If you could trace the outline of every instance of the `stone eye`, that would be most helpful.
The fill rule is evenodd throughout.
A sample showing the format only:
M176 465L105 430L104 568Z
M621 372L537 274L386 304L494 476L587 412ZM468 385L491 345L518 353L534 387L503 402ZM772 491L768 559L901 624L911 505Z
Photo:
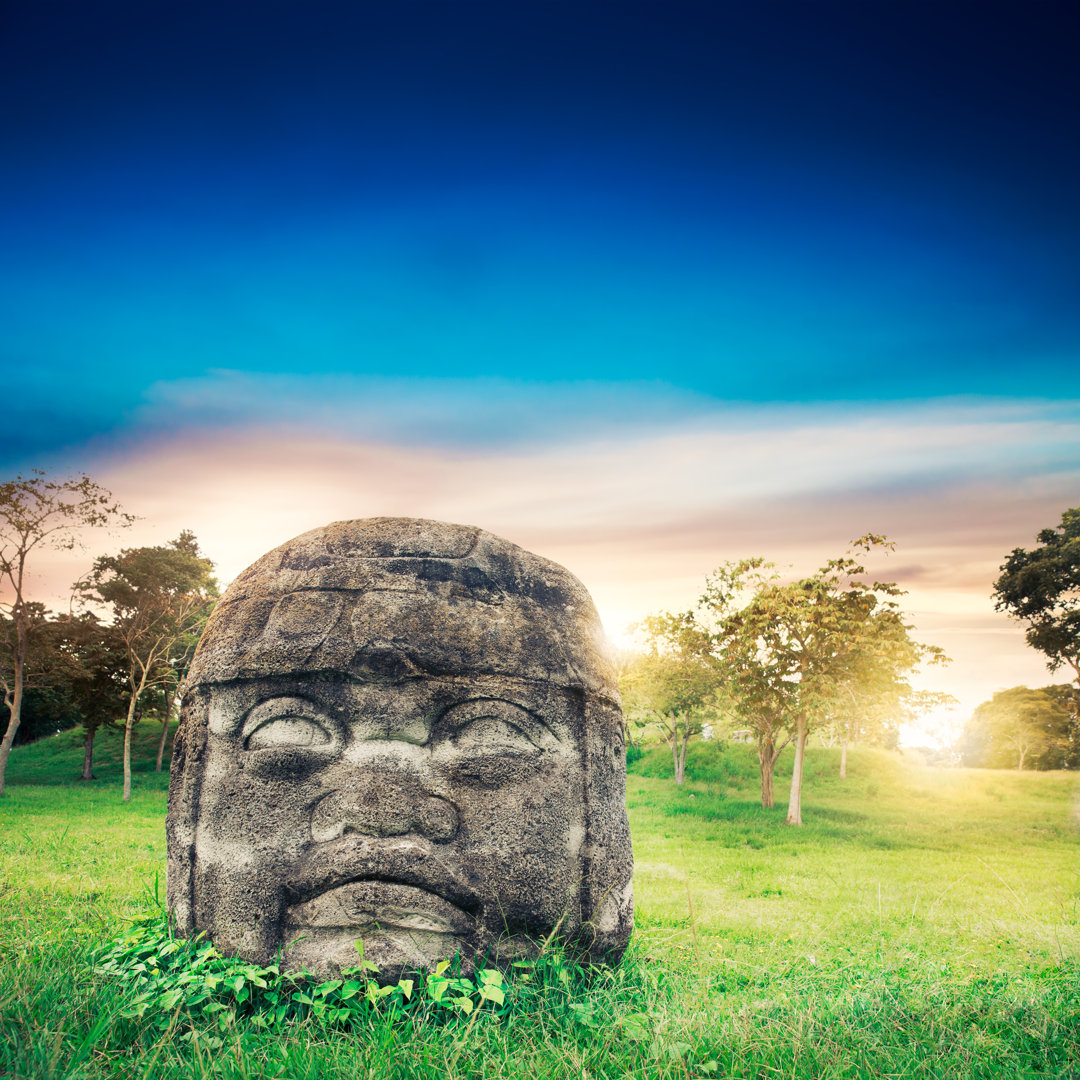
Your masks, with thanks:
M470 752L531 752L552 747L556 741L549 728L527 710L510 702L494 699L479 699L455 705L444 714L438 726L450 735L453 745L460 750Z
M245 743L246 749L261 749L279 747L312 747L328 744L331 740L329 733L321 725L306 717L291 716L268 720L250 734Z
M318 748L328 746L333 741L332 728L314 705L304 699L287 697L265 701L250 712L245 724L242 745L249 750L281 748Z
M520 728L503 718L495 716L485 716L473 719L455 733L454 738L455 745L462 749L531 751L538 748Z

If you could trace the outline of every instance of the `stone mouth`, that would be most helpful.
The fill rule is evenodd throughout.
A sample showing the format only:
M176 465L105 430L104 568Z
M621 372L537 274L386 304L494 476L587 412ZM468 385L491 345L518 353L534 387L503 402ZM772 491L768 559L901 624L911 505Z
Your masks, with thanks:
M477 927L474 917L438 893L422 886L380 878L357 878L338 885L287 909L286 917L288 925L294 929L355 931L380 930L430 935L435 934L459 937L470 934Z
M472 921L481 911L480 897L466 883L464 872L451 852L428 842L412 838L375 838L353 834L319 845L302 860L288 886L291 913L309 912L309 905L320 903L332 908L337 900L362 905L380 903L379 896L384 895L391 906L404 904L444 915L447 908Z

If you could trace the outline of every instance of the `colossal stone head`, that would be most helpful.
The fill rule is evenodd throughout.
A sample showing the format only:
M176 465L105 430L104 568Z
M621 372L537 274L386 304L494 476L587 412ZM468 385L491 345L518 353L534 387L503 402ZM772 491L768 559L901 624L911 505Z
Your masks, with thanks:
M630 839L624 804L625 766L619 699L594 606L582 585L563 568L479 529L419 519L379 518L337 523L306 533L267 554L237 578L221 600L202 637L187 681L172 766L168 815L168 904L181 933L205 931L222 952L265 964L280 955L285 966L324 975L357 965L357 946L388 977L460 955L466 972L478 961L502 963L528 954L553 933L593 960L618 960L628 941L632 920Z

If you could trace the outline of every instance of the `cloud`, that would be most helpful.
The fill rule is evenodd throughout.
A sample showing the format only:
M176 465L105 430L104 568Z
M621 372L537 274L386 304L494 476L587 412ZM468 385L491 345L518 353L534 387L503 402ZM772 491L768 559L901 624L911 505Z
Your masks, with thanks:
M276 425L296 434L315 430L352 441L411 445L477 447L534 445L568 438L588 438L590 434L654 428L706 414L713 404L709 398L656 381L616 383L586 380L565 383L497 378L432 378L266 373L220 369L187 379L160 381L149 386L134 417L136 433Z
M432 378L270 373L217 369L194 377L153 383L143 392L143 404L134 412L130 436L138 440L153 432L277 427L297 437L316 432L354 442L469 449L611 442L620 456L627 444L652 438L681 443L680 459L691 465L713 452L729 458L745 449L747 435L755 440L754 457L762 464L775 460L787 475L824 477L820 467L839 451L847 451L847 467L836 471L846 485L854 468L872 482L898 469L907 474L918 459L940 469L943 449L953 455L952 468L960 467L997 439L1035 451L1066 448L1080 421L1080 402L967 398L891 403L783 403L783 386L775 387L777 402L765 405L723 400L676 387L663 381L561 381L497 378ZM759 467L747 480L760 486L762 473Z
M222 374L213 394L197 381L162 389L151 409L171 413L173 425L151 436L144 430L78 461L143 518L123 544L160 543L191 527L227 581L265 551L299 533L332 520L379 515L421 516L479 525L565 564L587 584L613 633L650 611L692 605L707 573L723 561L757 553L807 572L869 530L895 539L899 551L874 569L910 591L905 603L924 639L943 646L957 662L931 680L937 688L951 688L969 708L1004 684L1047 681L1040 660L1024 646L1020 630L991 608L990 587L1003 556L1080 501L1080 419L1075 405L1053 403L953 401L870 407L693 408L680 416L648 415L646 388L626 389L609 408L599 389L571 403L572 387L548 388L538 405L519 400L521 388L501 383L487 397L460 384L421 385L407 402L387 383L373 391L345 382L324 388L323 413L311 415L311 386ZM510 399L531 435L495 442L460 437L502 410ZM440 411L457 414L440 441L410 442L412 426ZM56 560L43 570L59 594L78 573L77 560ZM569 437L556 414L542 439L543 416L558 413L565 396L563 419L577 407L577 436ZM383 437L373 438L368 420L379 413ZM620 425L620 409L638 420Z

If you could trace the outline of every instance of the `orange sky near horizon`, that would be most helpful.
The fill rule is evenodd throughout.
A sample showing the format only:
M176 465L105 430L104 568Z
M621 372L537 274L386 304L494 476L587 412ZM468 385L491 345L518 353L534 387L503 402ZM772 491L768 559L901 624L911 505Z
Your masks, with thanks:
M613 642L626 645L629 625L652 611L692 606L708 573L725 560L759 554L796 573L810 572L865 532L885 533L897 550L870 563L878 578L897 581L908 593L901 601L919 640L942 647L954 662L919 677L918 686L952 693L960 704L903 733L907 745L928 741L928 732L956 734L976 704L1008 686L1066 681L1064 672L1051 677L1039 655L1026 647L1021 626L994 610L990 594L1001 560L1014 546L1030 546L1038 529L1056 524L1063 509L1080 501L1077 468L1046 469L1046 460L1080 434L1080 429L1019 411L954 405L849 416L781 410L735 424L717 415L694 424L498 451L368 443L330 428L323 434L259 427L144 437L138 445L98 447L82 465L140 519L131 530L90 536L84 552L42 553L35 565L34 596L66 607L68 586L98 554L125 546L162 543L191 528L225 584L261 554L300 533L333 520L384 515L427 517L478 525L567 566L589 587ZM979 467L984 455L999 462L1003 449L1015 468Z

